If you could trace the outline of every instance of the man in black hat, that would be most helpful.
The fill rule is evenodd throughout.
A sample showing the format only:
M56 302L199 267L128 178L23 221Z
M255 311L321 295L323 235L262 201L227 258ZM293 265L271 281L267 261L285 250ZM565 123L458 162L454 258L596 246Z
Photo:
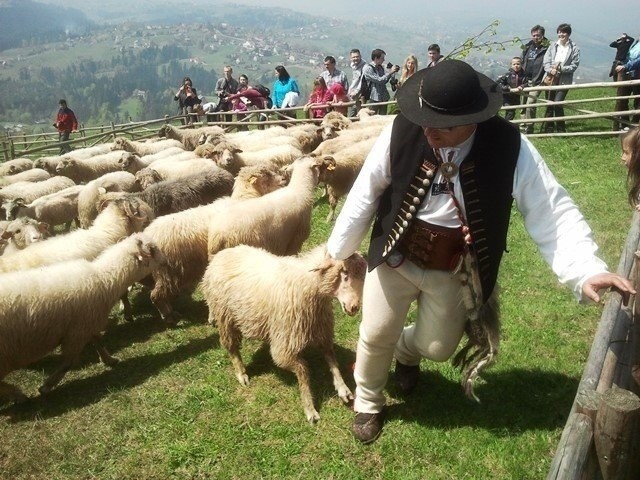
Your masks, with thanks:
M502 254L506 249L507 232L513 199L523 215L528 232L561 281L569 285L580 300L600 301L600 290L611 287L622 293L625 303L634 291L630 281L610 272L596 254L597 247L581 214L556 180L533 145L513 125L496 115L502 103L502 91L497 84L462 61L448 60L419 71L406 81L397 98L401 113L377 140L348 196L327 244L333 258L344 259L358 249L374 217L368 259L369 267L364 286L362 318L354 375L356 383L354 436L363 443L373 442L382 431L385 399L383 392L394 355L396 360L395 381L401 393L411 393L418 380L420 359L445 361L452 356L465 332L469 342L453 360L462 367L465 392L474 399L473 382L484 365L492 362L499 340L496 279ZM416 322L403 329L411 302L417 301Z

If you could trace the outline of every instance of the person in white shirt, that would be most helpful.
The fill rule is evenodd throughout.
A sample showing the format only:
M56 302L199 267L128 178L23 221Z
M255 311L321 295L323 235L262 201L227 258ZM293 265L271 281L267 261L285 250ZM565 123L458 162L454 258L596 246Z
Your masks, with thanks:
M363 443L370 443L380 436L384 419L384 389L392 359L396 358L395 379L400 392L411 393L419 378L419 364L422 358L443 362L451 358L466 331L471 346L458 359L462 367L466 393L473 398L473 381L484 364L492 360L499 337L496 281L501 257L507 246L507 232L513 200L522 214L527 230L562 283L569 285L578 299L599 302L602 289L614 288L624 296L625 303L634 291L629 280L607 271L605 263L596 256L597 247L582 215L550 171L536 149L517 128L496 114L502 103L502 90L495 82L460 60L449 60L414 73L397 93L400 113L389 127L385 128L372 149L343 206L327 244L329 255L342 260L358 249L374 219L368 255L369 270L365 280L362 315L354 374L356 383L355 416L352 432ZM412 302L417 301L416 323L404 328L407 313Z
M570 38L572 31L571 25L562 22L557 28L558 40L550 45L545 54L543 62L543 67L546 73L552 75L557 76L554 85L569 85L573 83L573 76L580 63L580 50ZM566 132L566 126L564 120L558 120L554 122L545 122L542 127L543 133L550 133L556 131L560 133ZM552 102L561 102L565 100L569 90L554 90L547 92L547 99ZM563 105L551 105L546 108L545 117L564 117L564 109Z

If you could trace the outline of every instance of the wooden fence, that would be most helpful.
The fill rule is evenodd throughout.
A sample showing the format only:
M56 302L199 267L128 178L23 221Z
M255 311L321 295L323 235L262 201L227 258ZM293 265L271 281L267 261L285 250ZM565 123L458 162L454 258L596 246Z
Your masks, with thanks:
M640 297L632 298L627 307L623 305L620 295L612 294L607 299L574 402L557 448L547 480L598 479L635 480L640 479L640 316ZM640 213L635 212L618 268L618 274L633 279L636 291L640 291Z
M626 99L631 102L640 95L599 97L559 102L549 102L540 95L536 105L539 117L531 119L517 118L511 121L515 124L532 123L537 126L549 122L563 120L569 124L577 122L588 123L602 119L628 126L634 125L621 117L621 112L611 111L614 102L618 99ZM123 124L94 127L82 127L68 143L72 146L84 147L110 141L119 136L125 135L132 139L142 139L155 136L163 123L185 123L182 116L168 116L163 118L141 122L131 122ZM307 118L302 106L284 109L256 110L252 111L239 121L226 121L227 117L233 115L226 112L210 113L198 116L194 114L196 125L213 123L228 129L247 128L251 126L260 128L268 125L285 124L315 121ZM0 162L22 156L57 153L60 147L56 131L50 133L9 135L1 138L1 149ZM525 96L534 91L546 92L554 90L602 87L616 89L621 86L639 85L640 80L621 82L603 82L551 87L534 87L526 88L520 93ZM571 136L609 136L619 134L611 129L589 131L582 129L574 132L558 133L533 133L530 137ZM541 111L548 105L562 105L572 113L561 118L540 116ZM607 111L597 112L576 107L590 103L604 105ZM625 111L625 115L640 115L640 110ZM522 106L503 107L503 112L510 109L523 110ZM260 113L267 117L267 121L259 121ZM396 104L392 101L375 104Z

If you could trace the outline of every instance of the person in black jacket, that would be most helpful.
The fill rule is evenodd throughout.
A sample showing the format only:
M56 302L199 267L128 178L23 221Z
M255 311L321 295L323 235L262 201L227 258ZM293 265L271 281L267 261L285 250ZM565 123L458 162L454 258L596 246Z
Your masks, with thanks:
M614 82L632 80L633 78L628 72L624 71L617 72L616 67L626 63L629 50L635 39L624 33L610 44L610 48L616 48L616 54L610 70L609 76L612 77ZM616 91L616 97L627 96L640 93L640 86L619 86ZM629 100L625 98L621 99L617 99L615 105L615 111L625 111L629 110ZM614 117L613 126L613 131L618 131L626 125L619 123ZM617 117L618 118L627 122L631 121L629 116Z
M201 103L196 90L193 86L191 78L187 76L185 76L181 85L178 91L174 96L174 100L178 102L180 114L185 115L185 123L188 124L192 123L192 117L189 115L194 112L194 108L196 105Z
M545 28L540 25L535 25L531 30L532 40L523 46L522 60L523 64L523 69L529 86L536 86L540 84L544 76L543 60L546 52L549 46L549 41L545 36ZM541 91L528 91L526 104L531 105L535 104ZM526 119L536 118L536 107L529 107L525 109L524 115ZM522 124L523 129L529 134L533 132L533 124Z
M521 91L526 84L526 78L522 66L522 61L520 57L512 57L511 64L509 71L498 78L496 82L501 85L503 92L503 106L508 106L519 105L521 102L521 94L518 92L513 92L512 89L516 89ZM516 111L515 109L510 109L505 111L505 119L510 121L514 119Z

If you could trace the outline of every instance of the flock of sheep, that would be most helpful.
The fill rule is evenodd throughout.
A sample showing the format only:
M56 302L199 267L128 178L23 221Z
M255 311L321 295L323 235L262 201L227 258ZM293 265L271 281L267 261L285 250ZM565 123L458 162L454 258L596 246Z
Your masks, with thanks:
M179 321L171 305L176 297L199 285L209 308L209 323L217 327L221 344L229 351L238 382L249 384L239 351L242 337L261 339L268 342L274 362L297 375L305 417L313 424L320 418L312 402L308 367L300 355L309 344L322 348L341 400L347 402L353 397L340 374L334 354L332 299L337 298L346 314L355 315L359 308L367 262L357 253L342 262L331 259L323 245L302 254L301 249L311 230L311 217L318 184L325 186L330 208L328 221L333 220L338 202L349 190L381 129L392 121L392 116L377 117L365 109L356 122L332 112L320 123L229 133L217 126L183 129L164 124L157 137L143 142L117 138L113 143L75 150L62 156L16 159L0 164L0 225L0 401L20 402L28 399L19 387L4 381L7 374L31 364L60 347L62 361L39 388L41 395L51 390L76 363L83 348L90 342L106 365L118 363L101 344L101 336L108 331L110 310L121 300L125 319L132 320L134 312L127 299L128 288L137 281L149 289L151 300L167 326Z

